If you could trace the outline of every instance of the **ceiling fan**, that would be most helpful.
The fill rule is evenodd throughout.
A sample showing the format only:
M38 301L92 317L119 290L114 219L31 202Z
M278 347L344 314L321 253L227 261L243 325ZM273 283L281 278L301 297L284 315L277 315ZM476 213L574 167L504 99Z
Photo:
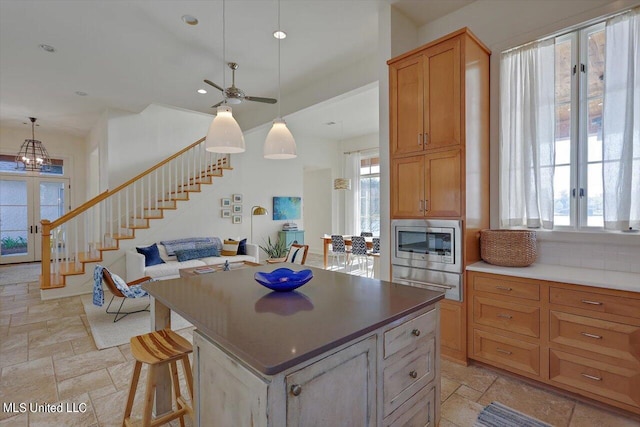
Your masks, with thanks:
M235 86L235 71L240 66L236 63L230 62L226 64L232 69L232 85L228 88L225 89L207 79L204 80L204 82L214 87L222 92L224 96L224 100L212 106L211 108L215 108L225 103L234 104L238 104L245 100L264 103L275 104L278 100L271 98L248 96L241 90Z

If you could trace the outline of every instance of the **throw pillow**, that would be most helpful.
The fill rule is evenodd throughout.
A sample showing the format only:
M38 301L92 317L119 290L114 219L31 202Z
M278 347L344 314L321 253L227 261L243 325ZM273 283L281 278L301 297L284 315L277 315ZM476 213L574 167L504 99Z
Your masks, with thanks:
M208 246L195 249L188 249L176 250L175 253L178 261L182 262L194 259L209 257L214 257L220 256L219 252L215 246Z
M247 255L246 248L246 243L247 239L246 238L238 241L239 243L238 248L237 255ZM235 240L230 238L229 240L231 241L235 241Z
M237 255L238 252L239 242L231 240L225 240L223 244L223 248L221 252L222 257L223 256L233 256Z
M155 243L150 246L146 247L136 247L136 251L141 254L145 256L145 267L161 264L165 263L160 256L158 248Z

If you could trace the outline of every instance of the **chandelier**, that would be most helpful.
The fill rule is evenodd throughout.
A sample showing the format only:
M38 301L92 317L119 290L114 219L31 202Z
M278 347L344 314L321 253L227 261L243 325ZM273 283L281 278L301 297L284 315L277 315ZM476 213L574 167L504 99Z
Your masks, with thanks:
M41 141L35 139L34 129L37 118L29 117L32 125L32 139L25 139L15 159L16 163L16 169L21 170L36 171L49 171L51 168L51 160L47 151Z

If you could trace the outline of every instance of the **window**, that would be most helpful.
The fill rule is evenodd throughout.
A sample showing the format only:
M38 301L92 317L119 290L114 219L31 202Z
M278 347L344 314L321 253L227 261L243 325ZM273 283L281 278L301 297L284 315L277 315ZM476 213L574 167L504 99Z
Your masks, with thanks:
M359 183L360 189L359 193L360 197L360 214L359 223L361 231L370 231L376 236L380 236L380 163L379 158L376 153L376 157L360 158L360 172Z
M640 227L640 125L636 109L640 103L640 48L637 42L640 29L640 8L572 32L503 52L501 57L500 194L500 218L502 227L519 226L582 230L604 229L625 230Z
M24 174L27 171L17 169L16 166L15 155L4 155L0 154L0 172L9 173L20 173ZM37 172L42 174L57 175L64 175L64 165L62 159L51 159L51 167L49 171L43 172Z

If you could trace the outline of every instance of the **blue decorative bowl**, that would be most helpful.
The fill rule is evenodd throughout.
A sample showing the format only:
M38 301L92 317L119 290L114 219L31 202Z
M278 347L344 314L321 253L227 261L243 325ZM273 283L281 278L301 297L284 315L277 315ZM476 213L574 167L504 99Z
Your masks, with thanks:
M269 273L265 272L257 272L254 276L255 280L265 287L277 292L285 292L293 290L305 284L313 278L313 273L310 269L296 271L286 268L279 268Z

